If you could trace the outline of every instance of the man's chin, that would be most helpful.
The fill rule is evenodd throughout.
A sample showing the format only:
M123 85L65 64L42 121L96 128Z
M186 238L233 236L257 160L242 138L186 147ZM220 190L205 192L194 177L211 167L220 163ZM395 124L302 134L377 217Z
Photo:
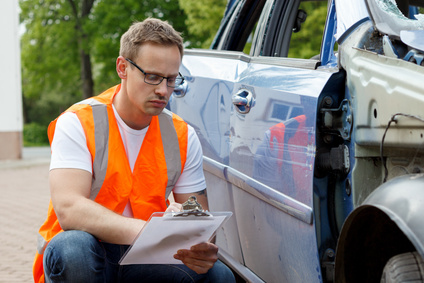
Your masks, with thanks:
M162 113L162 112L165 107L160 107L162 108L156 107L158 108L150 109L149 108L149 112L147 114L151 115L152 116L156 116Z

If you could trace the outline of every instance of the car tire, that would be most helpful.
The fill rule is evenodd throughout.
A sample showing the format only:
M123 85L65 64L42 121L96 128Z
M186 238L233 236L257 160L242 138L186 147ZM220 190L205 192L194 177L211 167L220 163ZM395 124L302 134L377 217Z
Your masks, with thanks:
M412 282L424 282L424 261L421 257L417 252L409 252L394 256L385 265L381 279L381 283L389 283Z

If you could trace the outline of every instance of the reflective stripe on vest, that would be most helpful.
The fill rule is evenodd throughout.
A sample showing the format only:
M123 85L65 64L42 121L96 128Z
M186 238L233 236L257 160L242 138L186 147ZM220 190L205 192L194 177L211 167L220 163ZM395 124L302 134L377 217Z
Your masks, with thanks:
M182 171L182 167L180 155L180 151L177 134L172 119L172 113L165 108L158 117L160 126L161 136L166 138L162 140L164 144L164 148L165 158L167 166L170 164L176 168L175 173L171 177L170 172L172 171L168 170L168 181L166 189L165 199L169 199L168 198L175 184L180 176Z
M46 247L48 243L39 233L37 236L37 250L38 254L42 255L43 254Z
M90 200L94 200L99 192L102 186L106 176L107 167L108 163L109 129L109 119L107 113L107 106L104 104L92 98L84 100L76 104L86 104L92 107L95 130L96 152L93 164L93 178L90 196Z
M90 199L94 200L99 192L105 180L108 160L108 146L109 124L107 112L107 106L93 98L89 98L76 104L84 104L92 106L95 129L95 142L96 152L93 164L93 181L91 190ZM182 171L182 167L180 155L180 150L178 142L178 137L172 119L172 114L169 110L165 109L158 116L166 162L167 166L173 166L176 170L168 170L168 183L166 188L165 199L168 199L169 196ZM171 175L172 171L176 173Z

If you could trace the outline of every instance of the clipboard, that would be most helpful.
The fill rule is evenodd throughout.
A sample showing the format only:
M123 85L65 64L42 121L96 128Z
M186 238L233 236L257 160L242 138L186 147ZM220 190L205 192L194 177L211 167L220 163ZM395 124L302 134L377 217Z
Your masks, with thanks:
M217 231L231 216L233 212L217 212L211 213L207 211L200 211L167 212L157 212L152 214L150 218L126 252L119 261L119 265L140 264L181 264L181 261L174 259L173 256L179 249L190 249L191 246L211 240L215 235Z

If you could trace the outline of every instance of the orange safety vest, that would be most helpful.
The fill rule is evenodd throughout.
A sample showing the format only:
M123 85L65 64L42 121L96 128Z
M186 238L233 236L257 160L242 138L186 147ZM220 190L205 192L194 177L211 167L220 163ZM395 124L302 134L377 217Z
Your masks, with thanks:
M87 145L92 157L93 178L90 199L121 215L129 200L132 208L134 217L139 219L148 220L152 213L166 210L168 197L182 172L186 159L188 136L187 124L178 116L165 109L157 116L153 116L132 172L128 161L112 106L113 97L120 90L120 85L109 89L98 96L87 99L72 106L66 111L75 112L81 123L87 140ZM43 259L43 253L46 246L53 237L62 231L50 200L47 219L40 229L38 245L33 267L34 282L44 282ZM53 138L57 119L49 124L48 135L51 144Z

